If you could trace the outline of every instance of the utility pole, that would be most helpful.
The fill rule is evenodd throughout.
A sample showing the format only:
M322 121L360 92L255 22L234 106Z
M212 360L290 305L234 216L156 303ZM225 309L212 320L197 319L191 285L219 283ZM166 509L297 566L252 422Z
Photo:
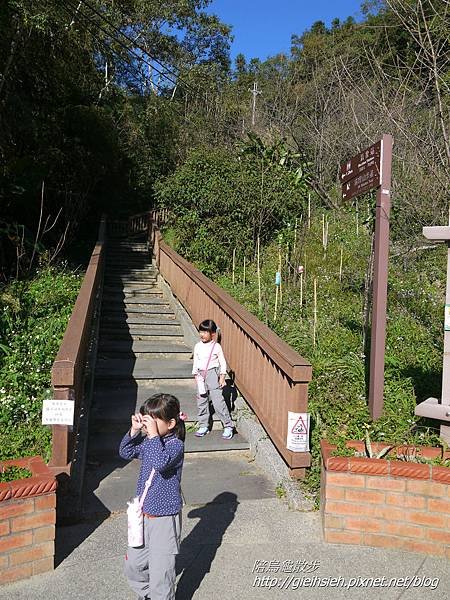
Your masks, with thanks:
M256 101L257 94L261 94L261 91L257 90L258 86L256 80L253 85L253 89L249 89L248 91L252 93L253 97L252 110L252 126L256 125L255 124Z

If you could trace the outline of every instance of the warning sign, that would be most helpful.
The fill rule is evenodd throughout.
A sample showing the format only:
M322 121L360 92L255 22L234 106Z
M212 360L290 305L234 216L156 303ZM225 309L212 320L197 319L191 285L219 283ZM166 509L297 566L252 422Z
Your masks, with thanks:
M310 415L307 413L295 413L288 410L288 424L287 445L287 449L296 452L305 452L309 451L309 437Z
M308 429L303 419L302 415L300 415L294 426L291 431L291 433L296 434L303 434L307 433Z

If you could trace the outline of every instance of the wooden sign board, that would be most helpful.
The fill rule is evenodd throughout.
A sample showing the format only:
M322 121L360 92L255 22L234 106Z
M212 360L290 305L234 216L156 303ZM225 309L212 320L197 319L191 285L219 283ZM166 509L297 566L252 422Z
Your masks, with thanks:
M377 165L379 171L381 152L381 140L371 146L341 165L340 179L342 184L354 178L373 166Z
M380 169L375 165L354 178L349 180L342 185L342 198L347 200L371 190L379 186L380 184Z
M342 184L342 198L347 200L377 187L381 184L381 172L380 167L382 148L382 141L380 140L341 165L341 170L340 177Z

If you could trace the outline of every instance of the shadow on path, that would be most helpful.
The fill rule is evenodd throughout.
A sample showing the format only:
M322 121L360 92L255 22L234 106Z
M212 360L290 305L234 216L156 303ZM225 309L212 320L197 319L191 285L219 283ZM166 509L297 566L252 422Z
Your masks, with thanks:
M222 492L206 505L191 510L188 514L187 518L201 518L186 538L182 541L180 553L177 557L177 574L183 572L177 587L176 600L189 600L200 586L203 579L210 570L218 549L221 545L224 534L234 518L239 503L236 494L229 492Z

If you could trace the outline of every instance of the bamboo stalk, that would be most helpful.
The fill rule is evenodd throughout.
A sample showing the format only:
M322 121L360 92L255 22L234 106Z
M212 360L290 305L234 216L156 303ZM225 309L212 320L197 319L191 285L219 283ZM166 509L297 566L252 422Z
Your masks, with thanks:
M274 321L276 321L277 317L278 299L279 290L279 286L277 284L276 286L275 302L274 315Z
M243 286L245 289L246 281L246 258L244 254L243 265Z
M262 308L261 289L261 283L260 262L260 239L258 235L257 242L257 268L258 290L258 304L260 310Z
M295 257L296 250L297 236L297 231L298 221L296 217L295 222L294 234L293 251L293 256Z
M341 283L342 279L342 275L343 259L343 246L341 246L340 255L340 261L339 276L339 280Z
M282 303L282 286L281 277L282 267L282 263L281 246L279 246L279 270L278 268L280 275L280 282L279 286L280 292L280 306Z
M359 236L359 204L357 199L356 202L356 235Z
M308 197L308 229L312 228L311 227L311 197L309 192Z
M314 309L313 330L313 341L314 349L316 346L316 340L317 320L317 278L314 278Z
M232 268L232 284L235 285L235 271L236 253L236 248L233 249Z
M303 302L303 272L301 272L300 275L300 305L302 308Z

